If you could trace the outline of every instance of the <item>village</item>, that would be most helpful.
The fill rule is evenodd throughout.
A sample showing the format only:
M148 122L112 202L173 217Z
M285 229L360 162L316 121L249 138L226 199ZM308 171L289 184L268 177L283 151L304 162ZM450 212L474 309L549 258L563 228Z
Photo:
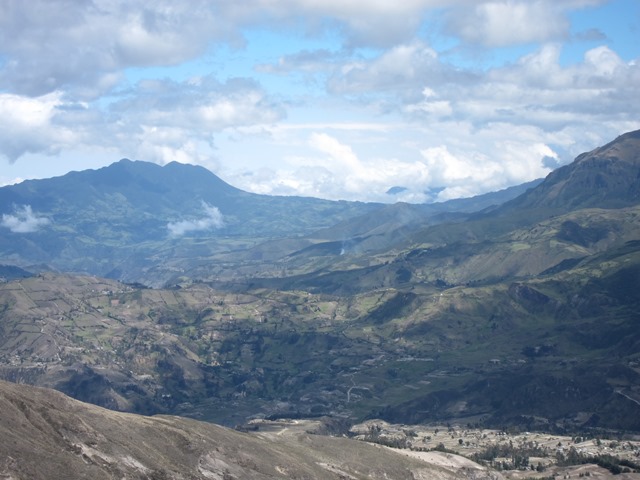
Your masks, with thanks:
M505 478L518 479L578 478L582 477L607 478L615 474L616 478L640 478L640 438L636 436L614 435L560 435L538 432L521 432L492 429L468 428L457 425L395 425L379 420L370 420L352 427L349 432L353 438L398 449L407 454L431 461L449 462L451 467L457 465L467 465L466 458L484 466L500 471Z

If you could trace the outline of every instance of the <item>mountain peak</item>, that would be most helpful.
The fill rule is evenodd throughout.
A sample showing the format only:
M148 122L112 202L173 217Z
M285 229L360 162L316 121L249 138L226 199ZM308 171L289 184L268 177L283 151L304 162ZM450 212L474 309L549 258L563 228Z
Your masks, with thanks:
M614 140L601 147L599 147L590 152L583 153L576 158L575 163L591 162L593 158L606 159L613 161L620 161L634 163L640 163L640 130L636 130L620 135Z
M568 211L583 208L620 208L636 204L640 201L640 130L624 133L608 144L580 155L570 164L564 166L550 173L540 185L504 206L508 209L515 207L528 209L537 208L546 208Z

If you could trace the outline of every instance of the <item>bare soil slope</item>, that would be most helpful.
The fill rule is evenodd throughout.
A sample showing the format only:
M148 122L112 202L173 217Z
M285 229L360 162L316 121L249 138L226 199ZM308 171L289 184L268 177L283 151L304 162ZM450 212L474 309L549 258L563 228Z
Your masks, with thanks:
M466 478L466 474L404 456L394 451L349 439L312 435L298 431L276 436L242 433L208 423L167 416L147 417L110 411L77 401L51 390L0 382L0 478L46 480L65 479L265 479L269 478L342 479L443 479ZM492 472L482 472L482 478L500 478ZM480 471L470 469L469 474L477 475Z

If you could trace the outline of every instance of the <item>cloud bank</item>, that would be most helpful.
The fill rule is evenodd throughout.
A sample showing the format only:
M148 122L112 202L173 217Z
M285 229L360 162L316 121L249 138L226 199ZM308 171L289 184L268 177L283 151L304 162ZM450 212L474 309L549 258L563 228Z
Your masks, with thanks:
M51 223L49 219L45 217L39 216L32 211L32 207L29 205L14 207L14 214L3 214L0 226L7 228L14 233L31 233L35 232Z
M240 188L260 193L311 195L325 198L376 201L428 201L481 193L534 179L624 132L640 128L640 44L636 41L640 9L623 0L384 0L248 0L241 2L194 0L184 4L163 0L150 3L141 0L37 0L0 2L0 161L9 162L8 178L35 178L28 163L63 168L71 158L136 158L163 164L173 161L203 165ZM392 187L404 188L398 196L385 194Z
M170 222L167 226L170 236L175 237L182 236L190 232L206 231L218 229L224 227L224 219L222 214L217 207L211 206L205 202L202 202L202 208L204 211L204 216L197 219L174 222Z

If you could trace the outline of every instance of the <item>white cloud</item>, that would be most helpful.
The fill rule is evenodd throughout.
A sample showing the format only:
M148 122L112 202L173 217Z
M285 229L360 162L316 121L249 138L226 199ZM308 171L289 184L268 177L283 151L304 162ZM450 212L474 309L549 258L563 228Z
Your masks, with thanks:
M188 128L196 132L221 130L225 128L271 123L281 119L284 113L274 100L270 99L255 81L244 78L233 78L221 84L214 78L210 76L197 78L184 82L177 82L169 80L149 80L140 82L127 98L114 103L111 107L112 113L142 125L168 126Z
M0 70L0 87L23 95L38 96L63 89L88 100L113 90L124 68L134 67L178 65L205 52L213 42L229 44L236 47L244 44L243 29L255 25L299 31L301 26L308 35L321 35L327 30L339 32L350 45L386 47L410 39L420 26L425 8L444 2L429 0L408 0L399 4L391 1L359 2L300 0L248 0L241 2L198 0L179 2L171 0L157 0L151 3L141 0L31 0L27 2L11 1L0 2L0 49L6 61Z
M450 100L441 100L437 98L440 96L429 87L425 87L422 92L424 99L417 103L407 105L404 109L405 112L411 114L425 114L430 117L445 117L450 116L453 112L452 104Z
M593 71L595 75L601 78L610 80L615 79L618 72L624 73L628 66L622 61L618 55L606 46L601 46L585 52L585 67Z
M246 79L232 79L222 84L211 77L204 77L182 82L159 80L142 82L131 93L130 97L114 103L111 107L109 128L113 137L118 138L120 147L129 151L128 155L163 164L173 161L198 164L208 167L217 166L215 159L214 136L223 131L269 125L284 117L284 110L254 82ZM106 141L113 141L108 136Z
M443 188L439 198L474 194L530 180L625 131L640 128L640 63L622 59L614 42L597 29L588 31L589 42L609 42L587 51L582 59L569 61L561 41L568 39L573 11L603 4L606 0L354 0L248 0L241 2L194 0L189 2L126 0L35 0L0 2L0 153L11 161L51 156L50 162L68 162L68 155L113 155L165 163L175 161L237 171L230 177L237 186L264 193L299 194L358 200L429 199L433 190ZM275 42L243 51L243 33L255 28L274 33ZM526 44L527 55L517 59L510 49L498 48ZM484 64L482 59L507 53L509 61ZM15 163L15 177L31 178L32 172L17 170L22 161ZM394 186L407 188L392 198L383 192ZM470 62L454 63L468 52L478 55ZM571 52L580 48L580 34L574 34ZM205 51L205 58L185 64ZM302 39L303 44L297 52L294 42ZM180 65L177 69L147 67ZM253 174L233 177L250 169Z
M229 31L225 18L216 15L215 6L204 0L194 0L187 3L159 0L150 3L139 0L98 0L90 2L70 0L32 0L28 2L0 2L0 44L8 60L0 74L0 84L22 94L37 96L61 89L73 91L77 94L96 95L107 91L114 86L113 75L130 66L169 65L177 64L203 52L211 39L228 37Z
M62 95L59 91L36 98L32 98L6 93L0 93L0 153L13 162L26 153L31 152L43 152L49 154L56 154L66 146L74 144L77 140L77 134L65 126L55 124L55 119L59 112L59 108L63 105Z
M427 171L420 162L408 162L395 159L371 158L366 161L361 160L355 153L351 147L340 142L335 138L323 133L313 133L310 138L309 145L327 156L314 160L306 159L306 161L324 167L329 171L330 175L325 174L323 181L325 188L329 177L336 195L340 192L349 199L368 197L380 200L389 188L399 185L420 188L427 180ZM303 173L298 170L297 174Z
M104 109L86 103L69 102L61 91L33 98L12 94L0 94L0 153L12 162L29 153L55 155L64 150L85 146L119 150L119 156L134 157L163 164L172 161L210 166L215 163L212 158L214 134L230 129L275 123L285 115L283 109L261 89L256 82L246 79L231 79L222 84L209 76L184 82L165 80L144 81L128 92L128 96L110 104Z
M483 2L471 9L465 14L458 10L451 14L448 27L468 43L492 47L501 47L515 44L536 42L562 38L568 36L569 22L561 13L558 3L546 1L502 1Z
M368 131L333 130L331 135L311 130L305 143L315 150L315 155L299 147L301 153L288 157L288 167L265 168L241 175L229 175L224 177L237 187L265 194L320 196L324 198L384 202L404 201L413 202L441 201L461 197L467 197L501 189L546 176L552 168L571 160L574 156L599 144L599 138L590 137L575 131L547 132L532 126L503 123L490 123L480 128L468 122L449 120L424 125L406 124ZM379 132L392 132L395 127L407 136L408 142L398 141L397 137L380 138ZM291 144L297 142L305 131L292 130L280 135L292 135L281 141ZM404 188L397 196L386 193L392 187Z
M222 214L217 207L211 206L205 202L202 202L202 208L204 212L204 216L196 219L191 219L168 223L167 227L171 236L175 237L182 236L190 232L207 231L222 228L224 225L224 219Z
M172 162L191 164L205 164L207 148L193 139L193 135L184 129L175 127L159 127L142 125L139 132L124 139L122 143L135 153L135 158L140 158L163 165Z
M392 0L353 0L349 1L337 0L256 0L254 6L278 18L299 21L304 18L307 31L311 33L330 28L337 29L344 36L348 47L367 46L382 48L405 42L412 37L422 22L425 11L433 7L442 7L464 3L469 0L406 0L399 2Z
M412 88L428 79L436 82L446 76L447 67L438 61L438 54L423 42L415 41L408 44L397 45L370 60L362 60L355 62L347 62L334 72L328 82L328 88L330 92L351 94L356 93L394 91L401 91L407 87Z
M347 172L361 176L366 173L366 171L358 158L350 147L341 143L336 139L327 134L321 133L313 133L309 140L309 145L319 151L328 154L328 160L344 167Z
M37 231L41 228L50 224L51 222L48 218L39 216L32 211L32 207L29 205L24 205L19 207L14 207L14 214L3 214L0 226L7 228L14 233L32 233Z
M622 132L623 125L635 120L637 126L637 112L640 107L640 67L633 62L625 63L608 47L600 47L587 51L582 62L564 66L560 64L560 45L548 44L514 64L492 69L472 81L431 83L431 79L424 79L422 98L406 102L403 111L415 117L431 121L436 117L449 117L483 126L493 123L534 126L545 131L561 131L570 125L582 125L585 130L593 130L595 124L605 136L615 136ZM416 93L420 85L414 85Z
M444 145L424 149L421 152L430 175L430 186L442 188L435 199L442 201L462 197L468 197L505 188L510 185L519 184L545 176L552 170L547 166L546 157L557 158L557 153L544 143L531 144L517 141L503 140L493 142L491 154L460 151L453 153ZM481 141L488 142L487 133ZM481 151L487 149L485 144Z
M311 132L306 143L317 153L300 156L288 156L289 168L263 169L249 175L238 175L233 178L233 183L241 187L260 193L268 194L316 196L337 200L358 200L386 202L393 201L424 201L428 198L423 191L428 182L428 173L426 167L419 159L407 160L377 156L364 159L357 154L351 146L326 133ZM402 186L408 189L399 196L391 197L385 192L395 186ZM346 129L346 134L353 133Z
M32 0L28 2L0 1L0 52L5 60L0 71L0 87L21 95L40 96L58 90L68 92L75 99L94 99L113 90L123 79L124 70L131 67L167 66L180 64L201 55L214 44L226 43L236 47L244 45L243 30L254 26L288 31L309 36L338 35L346 48L365 47L391 49L389 62L415 40L417 33L428 19L432 29L437 27L439 11L448 15L448 29L454 36L474 45L500 46L523 42L556 40L566 37L568 30L567 12L598 4L605 0L499 0L487 1L465 0L346 1L338 0L249 0L238 2L195 0L184 2L157 0L151 3L140 0ZM307 59L306 66L313 68L314 59Z
M450 32L472 46L495 47L503 47L538 42L558 41L569 37L570 25L567 12L604 3L607 0L491 0L473 3L449 10L447 14L447 27Z

